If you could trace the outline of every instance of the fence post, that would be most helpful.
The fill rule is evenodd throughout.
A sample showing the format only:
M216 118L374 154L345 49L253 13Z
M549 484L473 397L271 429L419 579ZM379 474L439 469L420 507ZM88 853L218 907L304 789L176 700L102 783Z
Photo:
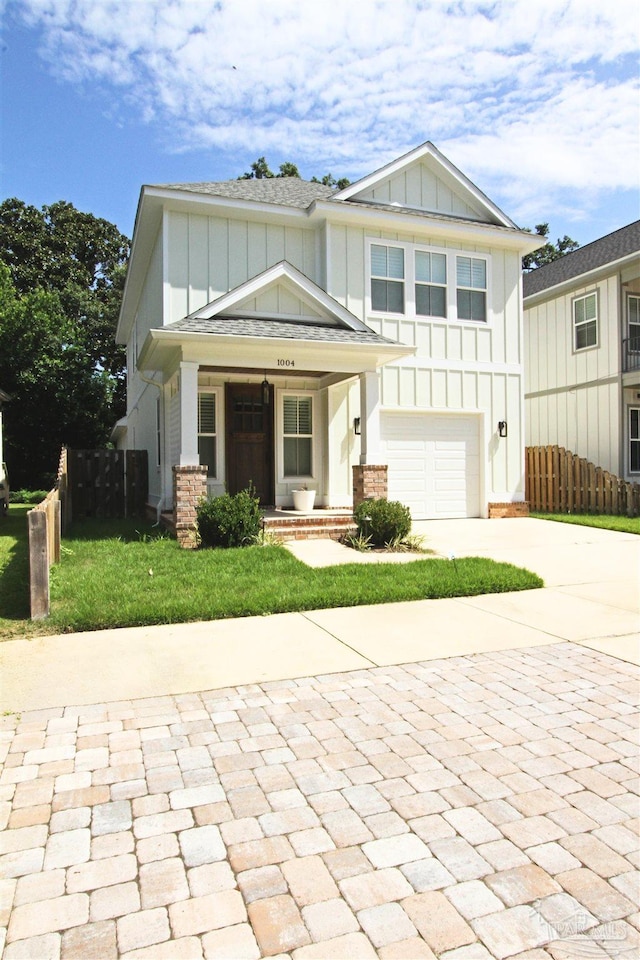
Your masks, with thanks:
M41 619L49 616L49 564L47 534L47 517L45 512L41 510L32 510L27 513L30 572L30 607L31 619Z

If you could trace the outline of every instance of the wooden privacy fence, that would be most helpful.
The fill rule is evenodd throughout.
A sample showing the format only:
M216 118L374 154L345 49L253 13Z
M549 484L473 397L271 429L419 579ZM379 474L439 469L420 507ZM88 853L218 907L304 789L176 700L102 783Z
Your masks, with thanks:
M92 517L111 519L144 515L147 496L148 476L147 451L90 450L73 451L62 448L56 484L43 501L27 513L30 574L30 614L32 619L42 619L50 614L50 566L61 559L61 536L72 518L77 520Z
M627 482L563 448L555 446L526 447L526 498L531 510L543 512L570 513L597 513L613 515L640 516L640 484Z
M146 450L120 450L103 449L99 450L68 450L68 517L76 520L92 517L108 519L143 516L145 511L148 488L148 459Z

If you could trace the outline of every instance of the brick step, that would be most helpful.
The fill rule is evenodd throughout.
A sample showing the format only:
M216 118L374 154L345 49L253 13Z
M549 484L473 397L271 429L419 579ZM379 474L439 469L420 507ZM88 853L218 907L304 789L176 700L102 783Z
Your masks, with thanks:
M303 525L279 526L275 527L270 525L266 527L281 540L329 539L339 540L349 532L355 532L356 528L354 524L350 523L345 525Z

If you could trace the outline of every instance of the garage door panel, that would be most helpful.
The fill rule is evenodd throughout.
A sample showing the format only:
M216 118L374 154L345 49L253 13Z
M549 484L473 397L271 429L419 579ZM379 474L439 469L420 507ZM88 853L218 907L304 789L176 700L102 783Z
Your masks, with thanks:
M409 506L413 519L472 517L480 514L480 466L478 424L478 417L448 416L428 414L411 416L386 414L381 418L381 434L383 449L389 465L389 498L403 502Z

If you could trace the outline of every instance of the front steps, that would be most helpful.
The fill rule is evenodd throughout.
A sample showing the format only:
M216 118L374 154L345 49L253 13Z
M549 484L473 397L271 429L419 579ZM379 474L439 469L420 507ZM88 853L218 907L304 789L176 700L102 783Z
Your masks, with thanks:
M356 528L351 511L343 510L327 510L319 509L303 514L293 510L280 509L266 511L263 520L264 528L282 540L328 539L339 540L350 532L354 532Z
M293 509L265 509L263 522L264 528L282 540L327 539L339 540L349 532L354 532L356 528L351 511L334 509L315 509L310 513L301 514ZM161 519L162 527L174 535L175 529L172 512L162 512ZM153 510L153 520L156 514Z

